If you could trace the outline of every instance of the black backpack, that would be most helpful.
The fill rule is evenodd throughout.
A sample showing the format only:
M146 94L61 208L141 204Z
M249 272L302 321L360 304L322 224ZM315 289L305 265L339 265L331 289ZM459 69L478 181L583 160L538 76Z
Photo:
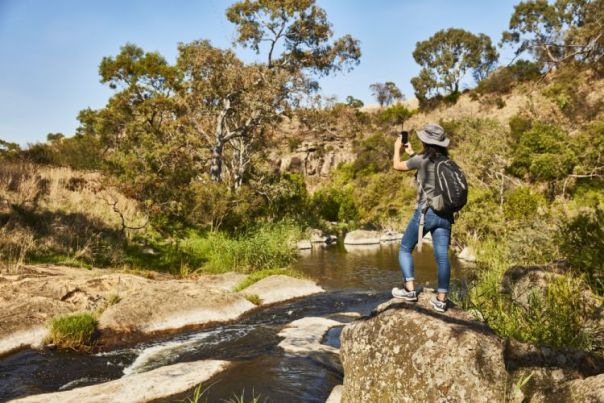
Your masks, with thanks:
M458 165L452 160L443 156L439 156L435 162L435 179L434 196L428 200L430 206L436 213L451 214L457 212L463 208L467 204L468 188L467 180L464 173Z

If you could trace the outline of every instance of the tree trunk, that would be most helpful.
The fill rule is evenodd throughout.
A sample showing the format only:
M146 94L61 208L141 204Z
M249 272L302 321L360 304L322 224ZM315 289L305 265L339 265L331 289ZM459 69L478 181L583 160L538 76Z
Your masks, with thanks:
M212 181L219 182L222 180L222 155L223 147L222 138L218 139L212 150L212 155L210 171L210 176Z
M215 134L215 143L212 149L212 155L210 173L211 180L218 182L222 182L222 174L223 152L225 139L224 128L224 121L228 111L230 110L230 101L228 98L223 101L224 109L219 114L216 121Z

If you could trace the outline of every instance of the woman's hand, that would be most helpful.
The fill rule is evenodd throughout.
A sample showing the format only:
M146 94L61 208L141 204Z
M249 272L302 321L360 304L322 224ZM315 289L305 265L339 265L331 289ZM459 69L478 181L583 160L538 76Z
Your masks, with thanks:
M400 151L402 147L402 140L400 136L397 136L397 138L395 142L394 147L395 151Z
M414 153L413 149L410 142L405 144L405 152L409 155L413 155ZM401 139L399 138L398 140L400 144Z

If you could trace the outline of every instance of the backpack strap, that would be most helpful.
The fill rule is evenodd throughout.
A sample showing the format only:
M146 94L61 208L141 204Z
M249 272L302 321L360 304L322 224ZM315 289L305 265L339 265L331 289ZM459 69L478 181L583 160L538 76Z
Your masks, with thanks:
M425 219L425 215L427 208L426 206L422 211L420 215L420 220L418 228L418 234L417 251L420 252L422 251L422 247L423 241L422 242L423 236L423 231Z

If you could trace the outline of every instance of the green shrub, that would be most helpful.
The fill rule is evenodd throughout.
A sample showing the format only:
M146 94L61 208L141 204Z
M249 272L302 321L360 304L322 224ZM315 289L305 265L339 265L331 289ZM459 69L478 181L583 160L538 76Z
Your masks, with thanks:
M528 220L537 215L538 209L541 206L545 204L545 199L541 194L533 192L529 187L518 187L505 194L505 200L503 206L504 215L507 219L516 220Z
M546 286L542 293L536 292L530 296L528 306L524 306L512 299L510 295L501 293L501 285L503 276L510 264L509 254L514 248L502 239L491 239L481 243L478 247L478 268L475 280L470 284L468 292L462 305L474 311L479 312L479 316L501 337L509 337L524 341L557 347L574 348L588 350L593 347L594 335L587 325L587 321L591 314L589 304L582 292L582 282L569 276L560 276Z
M491 94L489 93L504 94L510 92L514 86L521 82L535 80L541 76L541 69L539 64L524 60L518 60L517 62L509 66L502 67L494 71L486 78L480 81L474 91L480 94Z
M76 314L66 315L55 318L49 323L49 331L46 342L54 344L62 348L85 349L92 346L97 328L98 322L95 316L90 313L78 313Z
M471 186L468 196L468 203L460 213L456 220L453 235L454 243L460 246L470 245L476 242L492 237L502 237L506 229L503 214L498 202L498 195L492 190L482 187Z
M275 268L287 266L295 260L297 253L295 242L300 238L300 231L298 227L287 223L279 223L277 224L266 224L246 231L236 237L230 237L226 234L221 232L210 232L207 237L208 242L207 249L207 260L201 269L211 272L225 272L230 271L251 272L267 268Z
M350 191L329 187L318 190L313 196L311 202L313 210L318 216L320 218L329 221L335 221L346 222L354 220L358 218L358 212L356 204Z
M381 122L393 125L403 125L405 121L406 121L414 115L415 111L409 109L403 104L399 103L389 107L385 109L379 113L379 119Z
M573 267L579 270L586 275L586 279L597 294L604 295L604 209L600 208L594 209L583 209L576 216L566 220L562 224L556 238L562 255L566 258Z
M543 124L536 124L529 130L522 132L518 142L514 150L513 159L508 169L509 172L518 177L522 178L526 176L531 180L536 181L551 181L563 178L572 172L577 160L576 156L569 143L567 134L559 128L551 125Z
M587 330L585 320L588 315L588 303L582 293L583 285L580 281L569 276L562 276L556 278L547 285L545 295L533 294L529 299L528 312L522 316L526 323L516 331L518 337L537 344L544 344L556 347L587 349L592 348L593 337Z
M380 172L385 172L391 169L392 165L392 154L394 139L388 138L382 133L375 133L354 145L354 150L356 154L356 158L352 165L354 176L365 176Z
M522 134L531 129L533 125L533 120L517 115L510 119L509 124L511 134L513 138L517 141L521 138Z

